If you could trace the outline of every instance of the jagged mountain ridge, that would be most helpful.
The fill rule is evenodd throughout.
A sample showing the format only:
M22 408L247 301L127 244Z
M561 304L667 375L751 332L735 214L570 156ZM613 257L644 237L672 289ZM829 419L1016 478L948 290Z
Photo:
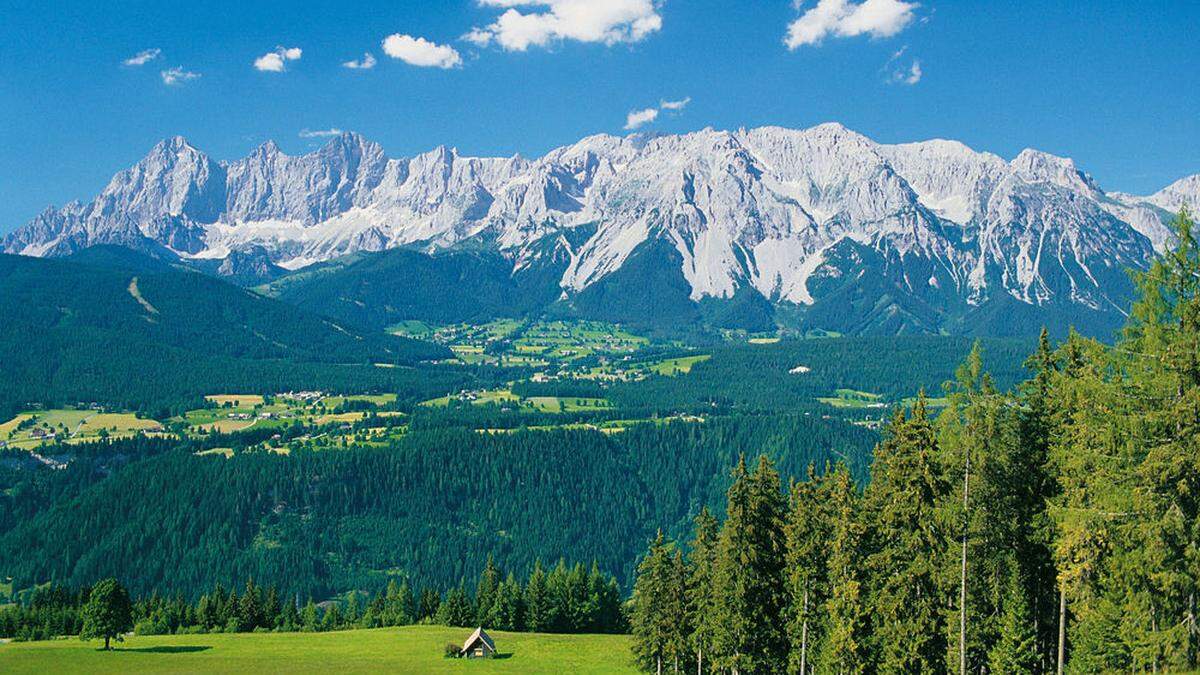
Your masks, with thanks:
M380 146L354 133L342 134L309 155L289 156L269 142L237 162L215 162L179 137L162 142L134 167L118 174L93 202L49 209L3 240L4 251L58 257L99 243L166 250L187 259L242 259L251 250L260 268L269 263L292 269L356 252L414 246L429 253L471 244L500 252L516 272L552 262L564 300L614 280L635 253L658 256L637 268L684 278L692 300L731 298L748 288L777 303L800 306L844 331L970 330L963 322L999 307L1120 315L1128 300L1127 268L1139 268L1170 239L1164 223L1180 204L1200 204L1200 177L1187 178L1148 198L1104 192L1070 160L1028 149L1011 161L947 140L884 146L834 123L803 130L770 127L732 132L707 130L681 135L592 136L536 159L464 157L445 146L411 158L388 159ZM835 297L855 308L843 319L819 307Z

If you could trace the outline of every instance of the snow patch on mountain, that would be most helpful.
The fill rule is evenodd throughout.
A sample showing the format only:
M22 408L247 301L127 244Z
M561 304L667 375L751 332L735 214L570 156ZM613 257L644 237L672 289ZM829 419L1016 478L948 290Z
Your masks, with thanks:
M919 304L958 300L976 307L1003 295L1030 306L1062 301L1102 310L1120 305L1110 291L1126 267L1140 267L1171 241L1167 220L1183 204L1200 211L1200 175L1184 179L1147 198L1105 192L1070 159L1028 149L1010 161L947 139L886 146L832 122L803 130L769 127L731 132L709 129L682 135L591 136L535 159L468 157L445 145L409 158L388 158L380 146L354 133L342 133L315 152L291 157L270 141L236 162L214 162L179 136L162 142L133 167L117 174L94 201L50 208L2 240L3 251L39 256L64 255L97 243L166 248L188 258L217 259L254 249L255 261L292 269L355 252L414 246L434 252L475 240L511 258L515 271L538 264L539 241L556 241L552 255L566 254L560 284L565 294L578 293L621 269L642 245L661 239L676 250L693 299L730 297L746 286L769 298L808 306L817 301L813 283L852 279L891 284Z

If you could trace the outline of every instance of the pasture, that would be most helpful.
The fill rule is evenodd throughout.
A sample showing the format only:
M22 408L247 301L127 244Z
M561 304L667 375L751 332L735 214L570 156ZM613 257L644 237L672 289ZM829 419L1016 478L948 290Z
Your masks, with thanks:
M398 672L419 674L468 673L563 673L612 674L637 672L631 664L630 638L622 635L562 635L492 632L500 658L485 660L446 659L442 654L447 643L461 644L471 630L436 626L409 627L317 633L216 634L132 637L109 653L97 649L101 642L70 639L0 645L0 662L7 673L195 673L274 672L305 673Z

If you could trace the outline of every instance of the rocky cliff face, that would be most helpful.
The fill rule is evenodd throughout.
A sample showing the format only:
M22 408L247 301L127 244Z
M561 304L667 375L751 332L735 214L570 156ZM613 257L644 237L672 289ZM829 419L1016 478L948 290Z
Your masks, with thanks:
M949 313L966 314L991 306L1052 307L1119 313L1129 300L1125 269L1142 267L1171 237L1164 223L1181 205L1200 206L1200 176L1192 176L1146 198L1105 192L1071 160L1028 149L1010 162L950 140L884 146L834 123L803 130L764 128L731 132L709 130L683 135L592 136L536 159L464 157L444 147L411 158L387 159L381 147L355 134L342 134L317 151L293 158L270 142L234 163L216 163L179 137L162 142L135 166L118 174L95 200L47 210L2 241L5 252L60 256L99 243L170 250L185 258L222 259L251 250L258 266L273 264L293 269L353 252L415 246L430 252L476 242L511 259L514 270L536 266L540 257L553 256L564 295L578 294L619 272L635 251L674 249L659 258L685 279L692 299L729 298L749 288L773 301L812 308L836 296L869 305L873 321L932 331Z

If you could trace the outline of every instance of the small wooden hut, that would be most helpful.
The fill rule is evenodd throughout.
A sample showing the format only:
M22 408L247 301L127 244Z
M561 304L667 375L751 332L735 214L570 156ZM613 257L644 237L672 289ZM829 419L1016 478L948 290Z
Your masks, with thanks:
M494 657L496 652L494 642L482 627L478 627L470 636L466 641L460 651L460 656L466 658L490 658Z

